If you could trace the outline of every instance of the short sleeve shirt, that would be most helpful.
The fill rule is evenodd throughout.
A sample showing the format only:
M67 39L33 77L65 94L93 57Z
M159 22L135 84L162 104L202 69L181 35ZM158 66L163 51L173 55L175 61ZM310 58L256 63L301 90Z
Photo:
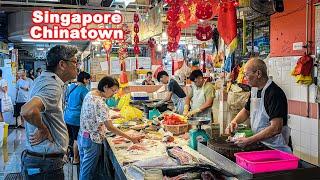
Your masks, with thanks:
M168 91L173 93L177 95L179 98L183 98L187 96L186 95L184 91L177 82L176 80L172 79L170 79L168 86Z
M18 80L16 85L17 87L17 95L16 102L20 103L23 102L27 102L29 100L30 92L31 89L33 84L33 80L29 78L25 79L27 80L21 79ZM28 88L28 90L25 90L21 88Z
M265 90L264 101L264 106L266 111L269 116L269 120L271 120L275 118L282 118L283 120L283 125L287 125L288 117L288 105L286 96L282 89L277 85L273 82L272 82L269 87ZM249 111L250 111L250 101L251 103L250 97L245 105L245 109ZM261 98L261 94L262 90L259 90L257 96L258 94L258 98Z
M67 102L67 106L65 110L64 117L65 122L70 125L79 126L80 126L80 117L83 101L86 95L89 91L84 85L80 85L72 84L68 87L67 92L67 97L65 98L68 98Z
M101 144L104 138L105 138L106 128L104 124L104 122L108 120L108 107L105 102L106 99L98 96L93 95L90 91L85 97L82 107L81 111L80 120L80 127L79 134L83 134L83 132L86 132L90 134L90 139L94 142L100 144Z
M30 135L33 134L36 129L37 128L26 121L26 139L27 137L26 145L26 149L30 150L30 151L44 154L51 153L67 153L68 142L69 138L67 128L63 118L62 98L64 86L64 82L54 73L50 72L43 72L41 76L40 76L34 81L34 85L31 90L30 95L30 99L35 98L39 98L42 102L44 106L44 110L41 113L41 118L43 122L48 128L53 138L54 142L50 142L48 139L44 141L39 144L32 146L29 141Z
M206 83L203 88L204 88L204 92L205 98L206 100L210 98L213 98L214 100L215 96L215 89L213 85L211 83L207 82ZM187 96L192 97L193 97L193 91L190 91L189 95ZM199 88L194 85L192 85L191 88Z

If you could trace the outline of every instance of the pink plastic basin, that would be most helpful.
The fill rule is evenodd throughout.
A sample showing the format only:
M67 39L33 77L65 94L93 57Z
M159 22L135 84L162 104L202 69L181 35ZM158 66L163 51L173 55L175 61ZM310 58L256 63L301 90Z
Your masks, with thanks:
M292 154L291 154L277 150L265 150L263 151L242 152L236 153L234 154L236 158L236 163L240 166L252 173L254 174L257 173L269 172L285 170L297 169L298 165L299 158L298 158Z

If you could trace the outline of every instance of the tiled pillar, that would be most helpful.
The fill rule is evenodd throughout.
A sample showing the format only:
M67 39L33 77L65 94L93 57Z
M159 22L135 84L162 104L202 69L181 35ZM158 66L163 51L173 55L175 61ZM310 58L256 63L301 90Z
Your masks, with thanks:
M282 88L285 93L288 100L288 109L290 117L288 121L288 125L291 129L291 136L294 150L294 154L304 160L313 164L319 165L320 160L319 157L320 150L319 135L320 137L319 128L318 105L315 101L316 91L317 90L315 85L309 85L309 115L307 112L307 99L308 87L305 85L301 85L296 83L295 78L291 74L291 70L295 67L296 63L300 57L298 56L292 56L290 57L277 57L271 58L266 61L268 68L269 75L273 76L273 79L276 84Z
M220 125L220 134L224 134L224 130L225 130L229 122L228 121L228 113L230 118L230 114L228 110L227 101L227 94L224 90L220 90L219 93L219 110L218 121Z

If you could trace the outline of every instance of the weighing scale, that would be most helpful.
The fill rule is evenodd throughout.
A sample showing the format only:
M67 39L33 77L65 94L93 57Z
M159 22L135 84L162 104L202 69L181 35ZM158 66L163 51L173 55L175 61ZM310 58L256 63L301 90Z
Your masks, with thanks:
M191 129L189 132L189 145L192 149L197 150L197 146L198 142L205 144L208 142L209 138L209 137L205 130L200 127L203 125L205 125L210 123L211 121L211 119L207 117L193 117L189 119L188 118L188 123L194 126L196 126L196 128Z

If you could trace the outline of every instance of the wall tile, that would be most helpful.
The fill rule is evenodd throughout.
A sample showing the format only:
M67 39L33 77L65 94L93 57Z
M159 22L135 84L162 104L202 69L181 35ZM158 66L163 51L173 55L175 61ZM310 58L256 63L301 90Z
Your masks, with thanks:
M316 87L317 89L316 85L313 84L309 86L309 100L311 103L315 103L316 95Z
M301 121L301 117L299 116L290 114L290 119L288 120L288 124L290 128L295 130L300 131L301 129L301 123L300 125Z
M311 131L310 133L312 126L311 122L312 123L311 119L305 117L301 117L301 123L300 121L301 125L301 132L302 132L306 133L311 134Z
M300 158L301 154L301 149L300 151L301 147L299 146L293 146L293 154L298 157Z
M318 104L315 103L311 103L310 106L310 116L313 118L318 119Z
M310 153L310 148L307 148L301 147L300 156L300 158L308 162L310 162L310 155L311 151Z
M286 96L288 100L291 95L291 88L289 84L285 85L282 85L281 87L284 92L286 95Z
M311 135L311 143L310 141L311 145L311 150L314 151L318 151L319 146L318 141L318 135Z
M319 120L317 119L311 119L311 134L313 135L317 135L318 137L319 129Z
M297 85L295 77L290 75L290 77L288 77L290 85L293 87L293 86L297 86L298 84Z
M310 163L315 165L319 165L319 156L318 151L312 151L311 149L310 158Z
M282 71L289 71L287 72L291 71L291 64L290 59L285 58L283 61L282 66Z
M293 85L295 86L292 86L291 96L291 100L295 100L300 101L301 89L301 87L297 85Z
M301 85L300 88L300 92L301 96L300 94L300 100L306 102L307 100L307 86L303 85Z
M311 141L310 143L311 140L311 137L310 136L312 135L305 133L302 132L301 135L301 147L310 149L311 145Z
M287 70L282 70L282 75L281 76L282 80L281 78L282 85L289 85L290 83L290 72Z
M288 112L289 114L300 115L300 102L295 100L288 100Z
M291 131L292 144L296 146L301 146L301 132L293 129Z
M300 102L300 116L307 117L308 116L308 112L307 103L305 102Z

